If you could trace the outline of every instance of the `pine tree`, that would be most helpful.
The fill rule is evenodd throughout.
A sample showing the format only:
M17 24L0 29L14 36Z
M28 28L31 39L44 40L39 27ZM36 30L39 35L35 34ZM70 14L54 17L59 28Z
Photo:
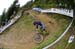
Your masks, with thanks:
M18 3L18 0L15 0L11 6L9 8L6 14L7 19L7 23L9 21L12 15L13 15L16 8L16 3Z
M15 16L18 12L20 8L20 4L17 3L16 7L15 5L15 11L14 9L15 14Z
M4 10L2 14L0 19L1 21L1 25L4 26L6 21L5 9Z

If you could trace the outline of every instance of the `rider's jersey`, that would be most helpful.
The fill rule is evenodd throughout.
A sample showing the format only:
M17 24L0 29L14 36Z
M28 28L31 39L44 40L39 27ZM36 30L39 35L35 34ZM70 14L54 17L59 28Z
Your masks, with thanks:
M38 26L41 26L41 29L44 30L45 28L45 27L44 23L43 23L39 21L35 21L34 24L35 25L36 25L38 29Z

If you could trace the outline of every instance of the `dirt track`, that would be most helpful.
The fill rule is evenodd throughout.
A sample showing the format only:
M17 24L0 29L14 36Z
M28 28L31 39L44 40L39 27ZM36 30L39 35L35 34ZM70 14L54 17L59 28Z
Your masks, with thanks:
M9 28L7 28L9 29L5 31L4 34L0 35L0 47L2 47L12 49L30 49L36 46L38 46L38 44L37 44L33 41L33 37L35 33L33 24L32 23L31 19L27 19L30 17L25 18L27 17L24 16L22 17L21 18L19 21ZM38 19L45 23L46 27L50 34L48 34L50 35L46 37L44 41L45 41L50 37L54 37L57 38L53 35L56 35L53 33L57 32L57 34L60 29L60 26L62 25L58 25L54 19L49 17L47 16L49 15L44 14L40 14L30 13L33 14L35 17L36 15ZM26 23L29 22L31 23ZM59 26L59 27L58 28L58 26Z

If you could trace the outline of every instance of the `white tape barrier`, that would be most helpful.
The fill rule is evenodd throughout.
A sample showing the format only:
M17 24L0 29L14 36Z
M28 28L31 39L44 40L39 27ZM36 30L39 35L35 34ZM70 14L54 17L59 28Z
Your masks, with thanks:
M0 29L0 33L1 33L6 29L9 27L18 20L21 16L22 15L18 15L16 16L12 19L11 19L9 24L4 26L1 28Z
M73 22L73 19L67 28L64 32L59 38L49 45L43 48L43 49L47 49L55 44L63 38L63 36L67 33Z
M41 13L55 13L64 15L68 16L73 17L73 10L61 9L56 8L53 8L49 9L41 10Z

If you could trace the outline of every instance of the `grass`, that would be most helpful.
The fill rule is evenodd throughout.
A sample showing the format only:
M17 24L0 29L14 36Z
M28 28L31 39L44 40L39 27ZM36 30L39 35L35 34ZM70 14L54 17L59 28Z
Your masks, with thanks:
M14 43L15 45L14 46L16 46L16 44L18 44L19 47L24 46L26 49L31 49L32 48L32 49L42 49L44 47L50 44L53 42L63 33L70 21L70 18L67 17L67 18L64 18L63 16L60 15L53 15L53 16L50 15L50 16L48 15L47 17L46 15L43 14L42 16L41 14L38 14L38 18L47 25L48 23L47 22L49 21L47 19L49 19L50 20L51 19L51 21L53 21L54 25L53 24L52 25L51 24L49 26L46 26L50 28L48 30L51 30L49 31L49 35L44 38L44 41L41 43L40 44L37 44L35 43L35 44L31 44L31 43L34 43L33 41L30 43L30 42L28 42L27 46L25 46L26 44L24 44L22 45L22 43L21 44L19 44L15 42L16 40L18 43L20 40L23 40L23 43L24 43L24 41L29 41L29 40L33 40L33 38L30 38L31 36L33 36L34 33L31 33L34 32L34 29L33 28L34 28L33 23L32 23L34 21L34 19L32 19L29 15L25 15L21 17L15 24L10 27L6 31L4 31L4 34L2 36L0 36L0 38L4 38L4 40L3 41L5 41L5 42L3 42L4 43L8 41L8 47L10 47L10 44L12 44L14 40L15 43ZM8 40L10 40L12 38L12 42L11 41L9 42ZM24 48L18 48L18 49L24 49ZM60 16L63 17L63 18L60 18ZM27 37L31 39L27 39ZM7 47L4 45L5 48ZM35 15L37 15L36 13ZM53 31L51 29L53 29ZM22 39L23 37L24 39ZM1 41L2 39L0 39ZM13 46L11 48L13 48ZM66 21L69 20L69 21ZM58 17L56 18L56 17ZM46 18L44 19L44 18ZM64 23L62 24L62 23ZM52 31L50 32L50 31ZM41 16L41 17L40 17ZM57 24L57 25L56 24ZM55 26L55 27L54 26ZM54 28L53 27L54 27ZM25 37L25 38L24 38ZM25 40L24 40L25 39ZM11 43L10 42L11 42ZM26 43L27 43L27 42ZM10 43L10 44L9 43ZM29 46L30 45L30 46ZM33 45L33 46L32 45ZM35 45L35 46L34 46Z
M56 40L65 30L69 23L70 23L71 19L62 15L54 14L49 16L51 17L49 18L53 18L56 22L58 25L59 23L58 27L59 29L58 30L54 32L50 32L51 36L50 34L48 38L47 36L47 40L46 40L34 48L31 49L41 49L46 46L50 44ZM46 15L46 17L47 17L47 16Z
M65 49L66 45L67 47L69 37L70 37L71 34L70 30L58 43L48 49ZM69 44L67 48L68 49L74 49L75 47L75 41L74 39L73 43ZM74 33L74 35L75 35L75 34Z
M55 41L61 34L60 34L61 31L58 32L57 33L55 32L56 34L54 34L54 37L48 37L48 39L40 44L40 45L32 49L41 49ZM62 32L64 31L64 28ZM59 33L59 34L58 34Z
M72 34L75 35L75 34L72 29L74 27L72 26L65 36L61 39L58 43L48 49L61 49L59 48L64 49L65 49L66 45L67 46L69 38ZM74 49L75 47L75 39L71 44L70 43L66 49Z
M5 30L2 35L0 35L0 41L1 41L1 44L3 48L11 48L14 49L14 47L17 47L17 49L21 49L22 48L23 49L22 45L25 45L25 44L22 44L22 43L30 43L28 41L30 41L32 37L33 34L33 24L32 23L34 19L30 19L30 17L26 15L21 17L15 24L12 25L11 27L8 28L7 30ZM23 42L20 42L20 41L23 41ZM6 42L7 44L5 44ZM17 46L19 46L19 48ZM25 40L26 39L26 40ZM20 43L21 43L21 44ZM20 47L21 47L21 48ZM24 49L25 49L25 48Z

